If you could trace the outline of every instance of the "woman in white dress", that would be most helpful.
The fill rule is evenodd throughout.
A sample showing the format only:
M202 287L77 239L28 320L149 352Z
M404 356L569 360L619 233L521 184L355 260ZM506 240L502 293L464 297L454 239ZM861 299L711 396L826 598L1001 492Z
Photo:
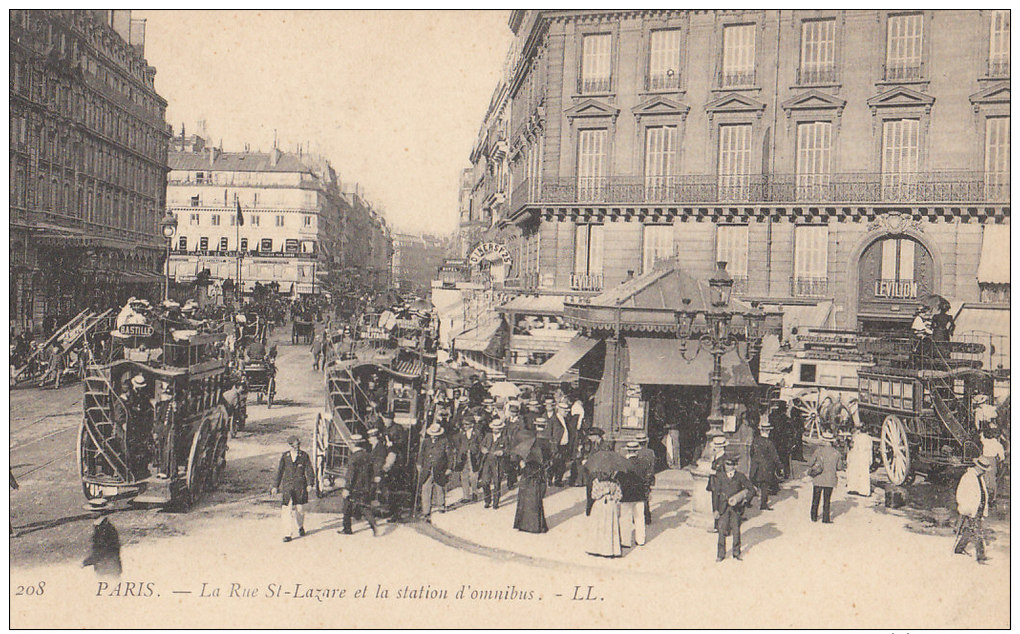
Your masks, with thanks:
M620 527L620 504L622 493L619 484L608 474L595 474L592 486L592 497L594 501L588 522L589 526L588 543L585 550L589 554L607 557L617 557L622 555L622 549Z
M847 483L848 493L854 493L866 497L871 496L871 485L870 474L873 455L873 440L864 430L862 425L859 420L855 422L855 430L851 440L851 448L847 460Z

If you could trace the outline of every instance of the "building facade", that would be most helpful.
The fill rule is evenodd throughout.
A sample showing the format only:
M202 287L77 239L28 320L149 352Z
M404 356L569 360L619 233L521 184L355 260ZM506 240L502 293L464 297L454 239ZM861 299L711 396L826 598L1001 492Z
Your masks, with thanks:
M157 224L165 206L168 127L165 121L166 101L154 90L155 69L144 60L145 21L132 19L130 10L11 10L10 17L10 299L11 322L20 328L37 328L47 315L62 321L90 305L107 307L132 295L156 295L161 282L164 247Z
M342 238L346 203L341 195L338 177L327 161L318 157L275 150L268 152L224 152L200 142L188 143L193 151L171 152L167 209L176 216L179 224L171 245L170 276L177 283L191 282L207 268L213 287L242 285L245 292L251 292L256 284L275 284L280 293L298 295L323 293L323 281L342 265ZM238 224L238 208L243 222Z
M504 216L492 219L513 259L504 286L526 294L596 293L651 269L659 258L676 258L693 277L709 277L715 261L726 261L740 297L784 310L786 324L870 330L909 326L915 306L933 293L948 298L955 308L966 303L991 304L1008 312L1008 279L981 279L1008 266L1008 255L993 249L1009 231L1009 11L748 10L744 11L513 11L510 18L516 55L508 84L510 197Z
M419 293L427 293L433 280L437 279L438 274L451 246L449 238L440 236L393 233L392 279L394 286Z
M389 287L392 279L392 260L394 251L392 233L382 213L373 207L357 184L353 183L345 187L343 197L345 222L342 240L343 264L343 284L352 284L381 291Z

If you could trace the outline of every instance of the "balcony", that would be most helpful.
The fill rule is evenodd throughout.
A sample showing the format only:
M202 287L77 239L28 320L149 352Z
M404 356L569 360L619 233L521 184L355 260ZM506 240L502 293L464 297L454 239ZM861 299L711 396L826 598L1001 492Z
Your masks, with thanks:
M724 70L719 72L717 76L717 85L721 88L737 88L754 86L755 80L755 71L752 69L743 69L741 70Z
M798 69L797 81L798 85L806 85L833 84L837 83L837 72L835 66L816 66L812 67L803 67Z
M1010 75L1010 60L1007 56L1006 58L993 59L989 59L988 64L988 76L991 78L1008 78Z
M864 173L745 175L695 175L652 177L614 177L544 178L537 185L526 180L517 185L511 195L511 215L529 204L568 204L589 203L612 204L707 204L723 202L762 203L853 203L858 204L896 203L1009 202L1009 172L942 171L892 174Z
M924 65L920 62L898 62L900 63L886 64L884 67L884 77L885 81L915 81L924 79Z
M580 94L602 94L609 93L611 89L611 77L583 77L579 79L578 86L578 90Z
M677 91L680 87L680 78L678 74L671 70L664 73L660 73L649 75L646 79L646 90L651 91Z
M825 297L828 291L827 284L828 280L824 277L810 277L800 276L791 278L791 296L796 297Z
M583 291L601 291L603 288L603 273L571 273L570 283L572 290Z

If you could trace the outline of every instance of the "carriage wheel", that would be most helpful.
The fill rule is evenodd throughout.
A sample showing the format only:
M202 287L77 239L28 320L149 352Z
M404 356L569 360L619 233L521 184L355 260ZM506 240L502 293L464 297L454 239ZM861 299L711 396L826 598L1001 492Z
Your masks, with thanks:
M901 420L896 415L887 415L882 424L881 435L881 452L883 464L887 475L892 484L898 486L909 484L913 479L913 473L911 469L910 449L905 426Z
M211 475L207 485L209 490L216 488L219 484L226 466L227 438L225 430L215 436L217 438L214 449L211 456L212 461L211 468Z
M267 387L267 408L272 406L276 391L276 384L275 377L271 378Z
M325 441L322 427L323 421L323 416L318 412L315 424L313 434L312 459L314 467L315 479L315 487L317 496L322 496L325 466Z
M102 488L98 485L85 482L84 478L87 474L87 466L85 463L85 458L84 443L87 437L85 430L85 423L84 419L79 426L77 445L77 460L79 467L79 472L82 483L83 492L86 499L91 500L102 497Z
M819 440L821 436L821 404L817 400L813 402L802 397L798 397L792 400L792 408L794 412L799 413L803 423L803 437L808 440Z
M211 475L212 457L215 450L215 440L213 436L209 421L203 421L193 438L189 456L186 477L188 504L193 505L199 501L207 488L209 479Z

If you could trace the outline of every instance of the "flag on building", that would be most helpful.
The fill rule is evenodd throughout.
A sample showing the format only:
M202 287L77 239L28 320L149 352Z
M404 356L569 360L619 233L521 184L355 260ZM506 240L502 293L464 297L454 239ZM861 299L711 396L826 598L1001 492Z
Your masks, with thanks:
M239 200L240 199L235 197L236 209L236 221L238 226L243 226L244 224L243 216L242 211Z

